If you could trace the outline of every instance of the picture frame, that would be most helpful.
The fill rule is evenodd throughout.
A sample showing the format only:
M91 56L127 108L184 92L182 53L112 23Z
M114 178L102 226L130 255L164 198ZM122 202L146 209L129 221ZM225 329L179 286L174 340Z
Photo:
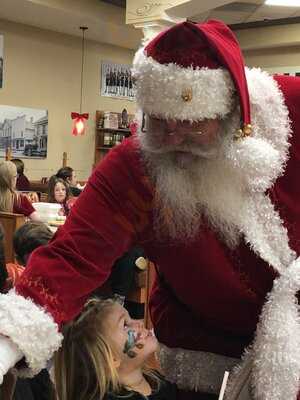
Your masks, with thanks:
M107 61L102 61L101 66L101 85L100 92L101 96L123 99L134 101L135 99L135 90L131 70L131 66L126 64L119 64Z
M39 109L20 107L5 105L0 105L0 157L5 157L7 149L11 150L12 157L17 158L47 158L48 129L48 111L43 109Z

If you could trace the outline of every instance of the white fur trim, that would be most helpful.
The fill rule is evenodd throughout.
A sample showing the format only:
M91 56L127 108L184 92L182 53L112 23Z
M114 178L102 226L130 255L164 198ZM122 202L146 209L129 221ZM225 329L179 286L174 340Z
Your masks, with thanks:
M278 213L275 209L269 198L265 195L261 193L254 193L251 197L248 198L241 216L240 224L241 230L244 233L246 242L248 242L253 251L256 253L276 270L281 273L284 272L291 262L295 260L296 256L295 252L289 247L287 231L282 222Z
M296 294L300 289L300 260L299 258L290 265L290 266L282 276L275 280L273 289L269 296L262 312L261 319L257 329L256 338L253 348L254 359L253 372L253 387L255 395L255 399L262 400L296 400L300 388L299 384L300 372L300 323L298 302L296 298Z
M58 327L50 315L46 313L43 309L35 304L29 299L17 294L13 289L7 295L0 295L0 333L10 338L19 348L25 356L29 369L20 371L21 376L31 377L35 375L42 369L46 367L46 362L51 358L53 354L60 346L62 340L62 336L58 331Z
M146 113L164 117L182 120L200 120L206 118L214 118L223 117L229 113L233 107L233 99L234 85L227 70L221 69L211 69L205 68L197 69L181 67L173 63L167 64L160 64L151 57L146 56L142 48L136 54L134 59L132 72L136 82L136 98L138 106ZM188 102L183 101L182 96L182 92L186 89L192 89L192 100Z
M288 114L288 110L284 102L283 95L274 79L265 72L258 69L252 69L250 70L246 68L247 81L249 90L251 110L251 120L253 131L250 137L233 142L226 156L240 172L240 174L250 191L259 191L264 192L273 185L275 181L284 171L286 162L288 158L289 138L291 134L291 129Z
M279 172L281 174L283 166L281 160L280 152L271 144L267 141L261 138L247 137L241 140L237 140L230 148L227 154L228 159L230 159L237 170L244 185L246 187L252 191L261 191L265 192L268 188L270 188L278 176Z
M243 193L244 202L235 217L235 223L244 235L246 240L255 252L278 271L282 273L296 257L295 253L290 249L287 231L283 224L278 213L265 193L274 183L279 176L283 174L288 157L289 139L291 131L287 108L281 91L272 77L259 69L246 69L250 98L253 131L251 137L235 141L231 141L225 151L225 162L235 175L236 185L240 185Z

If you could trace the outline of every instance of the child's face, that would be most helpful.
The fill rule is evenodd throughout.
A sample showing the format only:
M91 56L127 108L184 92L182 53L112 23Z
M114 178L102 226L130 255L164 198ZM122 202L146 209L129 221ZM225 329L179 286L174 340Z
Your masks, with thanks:
M54 197L56 202L59 203L63 203L66 199L66 189L64 185L60 182L57 182L54 188Z
M120 356L120 365L128 367L138 367L142 366L149 356L157 350L158 346L158 342L152 331L145 328L142 321L135 320L131 319L124 307L116 303L108 314L104 329L108 340L111 341L113 348L115 348ZM132 338L132 331L135 338L133 346L130 345L130 335ZM134 358L129 356L128 348L134 353Z
M76 186L77 184L77 180L75 171L72 171L72 175L69 183L71 184L69 185Z

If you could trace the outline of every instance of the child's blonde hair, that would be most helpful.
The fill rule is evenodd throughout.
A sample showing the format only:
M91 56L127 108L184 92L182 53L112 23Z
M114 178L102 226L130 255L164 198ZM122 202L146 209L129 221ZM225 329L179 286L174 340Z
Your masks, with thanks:
M65 326L63 330L64 338L62 346L56 354L54 359L55 371L55 383L58 400L102 400L104 396L107 392L119 392L120 388L120 384L116 367L114 361L114 350L103 334L103 325L105 322L107 313L109 313L116 302L110 299L92 299L87 302L82 313L71 323Z
M10 161L1 161L0 164L0 211L9 212L13 212L14 200L18 200L18 196L13 186L13 180L17 174L17 170L15 164Z

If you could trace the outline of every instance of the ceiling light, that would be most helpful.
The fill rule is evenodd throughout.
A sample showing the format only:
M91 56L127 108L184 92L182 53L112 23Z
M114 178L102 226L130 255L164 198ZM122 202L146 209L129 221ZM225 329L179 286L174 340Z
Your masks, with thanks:
M300 0L266 0L264 4L267 5L287 7L300 7Z
M72 134L75 136L79 135L83 135L85 132L85 128L86 122L89 118L89 114L87 113L82 113L82 109L83 87L84 65L85 35L85 31L89 28L81 25L80 29L82 32L82 42L81 63L81 74L80 95L80 102L79 113L75 112L71 112L71 117L73 121L73 127Z

